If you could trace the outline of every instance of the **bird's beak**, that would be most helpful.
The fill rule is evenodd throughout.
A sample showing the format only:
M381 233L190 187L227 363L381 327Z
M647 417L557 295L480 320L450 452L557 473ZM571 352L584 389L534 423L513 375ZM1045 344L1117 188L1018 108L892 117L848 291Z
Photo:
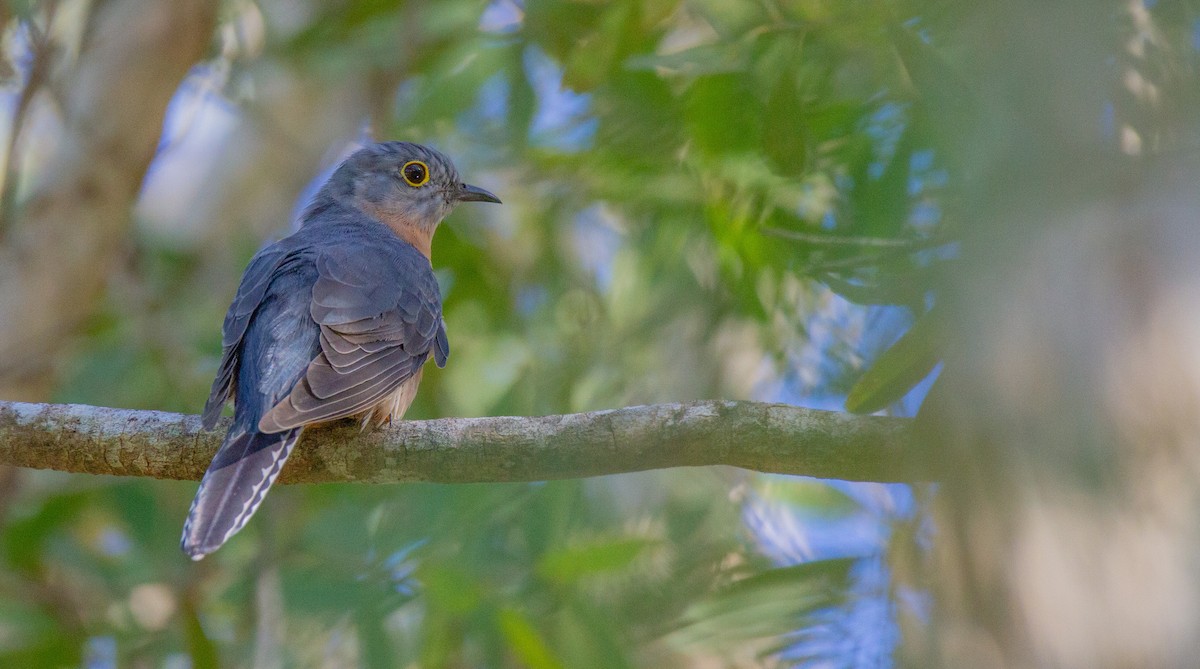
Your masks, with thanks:
M482 188L464 183L453 193L453 197L456 201L463 202L487 202L500 204L501 200L497 196Z

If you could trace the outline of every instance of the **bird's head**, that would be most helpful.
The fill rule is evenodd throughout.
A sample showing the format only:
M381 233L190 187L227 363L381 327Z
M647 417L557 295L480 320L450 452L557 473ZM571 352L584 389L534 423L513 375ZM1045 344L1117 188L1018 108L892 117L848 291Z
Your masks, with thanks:
M351 155L334 173L322 191L322 195L340 201L384 223L427 255L433 233L439 223L460 202L483 202L500 203L499 198L484 189L463 183L451 161L439 152L421 145L405 142L385 142L367 146Z

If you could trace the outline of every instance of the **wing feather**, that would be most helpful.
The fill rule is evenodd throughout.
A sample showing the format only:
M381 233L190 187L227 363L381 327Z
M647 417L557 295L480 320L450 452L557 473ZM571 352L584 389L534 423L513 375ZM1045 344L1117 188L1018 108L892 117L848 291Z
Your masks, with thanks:
M291 393L268 411L258 423L262 431L276 431L357 415L374 408L417 374L431 354L442 366L448 353L437 283L427 258L406 244L392 248L356 248L353 254L332 246L315 259L318 277L312 289L311 316L320 326L320 353L311 361L302 380L293 387Z
M276 243L261 250L251 260L243 276L238 289L224 319L222 330L222 356L217 374L212 386L202 414L202 423L206 429L213 429L226 402L232 399L239 360L240 344L253 314L265 296L268 287L277 270L288 256L289 249L283 243Z
M445 328L444 319L439 326L437 334L435 338L436 348L434 352L436 365L440 368L444 368L447 362L450 351L449 344Z

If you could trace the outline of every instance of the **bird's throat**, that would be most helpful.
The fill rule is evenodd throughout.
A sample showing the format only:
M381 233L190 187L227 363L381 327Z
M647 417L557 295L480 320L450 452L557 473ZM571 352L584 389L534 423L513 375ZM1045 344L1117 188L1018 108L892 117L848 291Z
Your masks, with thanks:
M414 246L418 251L428 259L431 259L432 230L427 231L412 225L394 225L389 222L389 226L400 238Z
M435 226L424 226L413 223L407 217L401 216L372 207L361 207L364 212L387 226L399 237L413 246L428 259L431 259L431 248L432 238Z

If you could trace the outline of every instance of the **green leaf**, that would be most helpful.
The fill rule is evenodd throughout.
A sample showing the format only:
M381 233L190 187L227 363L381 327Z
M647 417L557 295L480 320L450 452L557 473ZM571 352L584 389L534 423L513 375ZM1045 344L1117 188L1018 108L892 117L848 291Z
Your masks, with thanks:
M452 615L466 615L475 612L484 605L484 593L482 585L467 571L462 567L450 565L435 565L424 564L418 570L417 574L424 588L424 594L429 605Z
M766 105L763 138L763 151L781 174L795 176L803 173L807 160L807 147L804 124L801 112L803 108L793 77L783 76L776 85Z
M38 570L46 556L45 543L54 534L77 519L93 497L87 492L71 492L47 498L33 515L27 517L9 521L3 535L3 544L5 557L10 567L23 572L31 573Z
M456 391L454 398L462 415L484 415L513 387L530 358L529 350L518 337L497 335L487 339L468 339L454 351L458 361L462 362L448 369L447 373L452 383L451 388Z
M636 7L631 4L618 3L610 6L598 22L597 30L576 43L564 64L563 85L577 91L589 91L604 84L624 49L624 44L630 40L636 30Z
M863 375L849 392L846 402L847 410L854 413L873 413L898 400L929 374L940 359L941 339L939 335L942 325L938 311L934 309L921 316L913 326L900 339L881 355Z
M851 282L831 274L827 274L820 277L821 282L842 297L853 303L863 305L893 305L908 306L918 312L923 303L925 295L934 284L934 273L928 268L914 268L908 271L892 274L882 274L869 280L863 280Z
M501 630L511 649L522 664L530 669L557 669L565 666L554 655L542 636L527 617L519 611L511 608L505 608L498 613L498 622Z
M621 570L633 563L648 547L652 546L655 542L642 538L622 538L613 540L592 542L584 545L560 548L544 555L538 566L538 573L546 579L562 584L573 583L586 576Z
M664 54L653 53L634 56L627 59L624 64L627 69L653 72L669 75L679 75L696 76L745 71L749 64L745 50L735 45L721 44L703 44L677 52Z
M860 509L860 504L846 494L822 480L793 477L765 477L759 488L759 493L763 498L780 502L802 508L828 518L844 517Z
M670 635L670 641L682 646L727 647L731 644L786 634L804 626L807 618L817 611L835 606L841 602L852 559L834 559L769 570L735 582L688 607L681 618L682 626Z
M974 95L961 73L948 59L911 29L899 24L889 26L889 33L912 92L917 100L936 110L947 120L960 121L966 117L974 103Z
M752 152L758 147L762 131L762 109L756 92L743 74L730 73L703 76L698 78L690 88L686 97L686 111L688 127L697 146L710 155L733 153Z

